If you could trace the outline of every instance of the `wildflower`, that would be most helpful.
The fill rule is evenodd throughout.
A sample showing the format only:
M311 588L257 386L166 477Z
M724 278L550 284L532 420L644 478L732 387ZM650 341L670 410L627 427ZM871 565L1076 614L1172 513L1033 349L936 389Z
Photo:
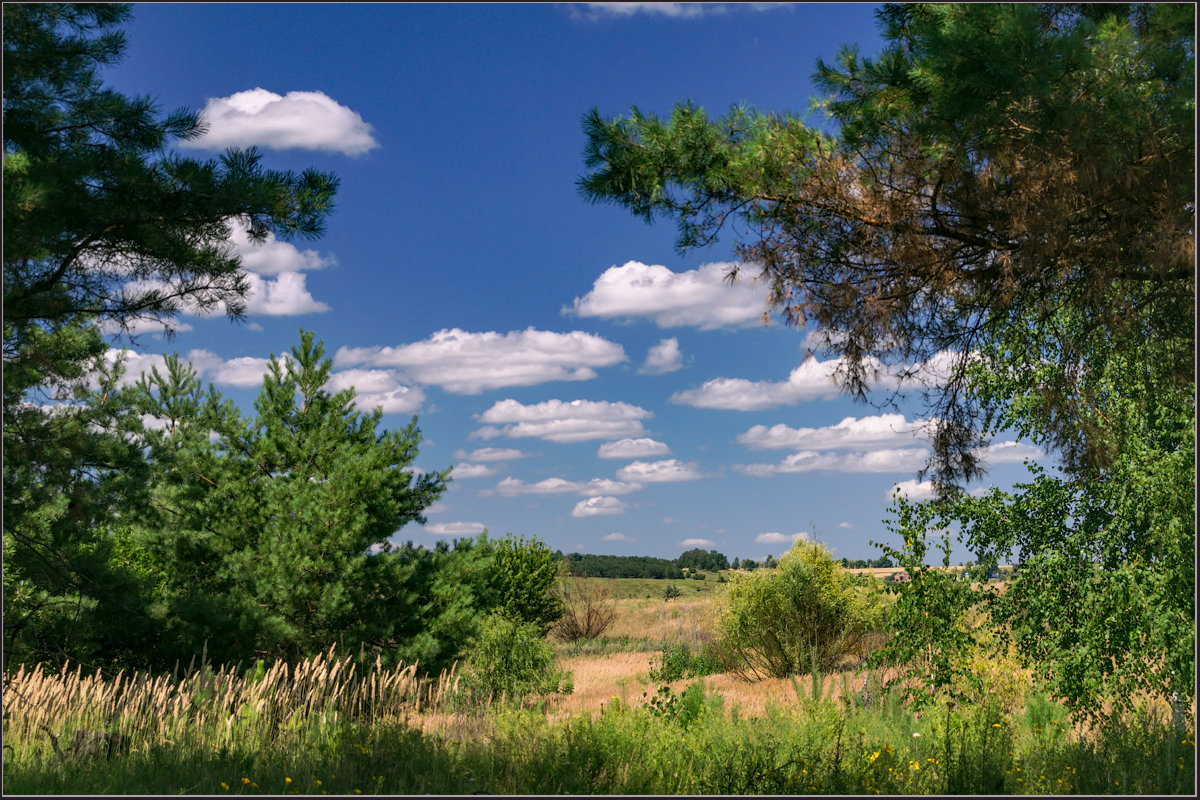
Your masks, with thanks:
M223 790L228 791L229 791L230 787L226 782L222 781L220 784Z
M285 775L285 783L289 784L292 783L292 779L290 777L286 777Z
M243 785L249 785L251 782L249 778L244 776L243 775L242 780Z
M319 779L315 779L316 785L319 786L323 785L322 781Z
M918 732L915 732L912 734L913 738L918 738L922 735Z
M994 728L998 728L1002 727L1000 723L995 723L991 726Z

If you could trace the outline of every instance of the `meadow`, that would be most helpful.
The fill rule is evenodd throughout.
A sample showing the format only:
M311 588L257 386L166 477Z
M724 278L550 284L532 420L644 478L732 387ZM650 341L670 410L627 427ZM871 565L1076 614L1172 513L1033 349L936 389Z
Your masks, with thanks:
M99 674L72 665L56 671L22 669L5 675L4 776L6 793L236 794L607 793L1093 794L1194 793L1194 728L1172 726L1169 707L1148 703L1126 718L1095 729L1071 721L1064 708L1035 691L1027 670L981 659L977 701L952 707L946 703L913 710L898 689L883 691L884 674L851 666L832 674L746 682L724 674L665 675L667 653L698 654L710 637L708 621L721 586L715 579L668 602L629 581L591 578L610 591L617 618L604 635L586 643L557 643L557 662L574 676L572 692L512 702L469 703L458 689L461 677L454 668L433 679L419 677L415 664L388 669L361 654L328 653L291 667L283 663L214 670L201 660L171 675ZM70 749L78 730L118 734L111 753Z

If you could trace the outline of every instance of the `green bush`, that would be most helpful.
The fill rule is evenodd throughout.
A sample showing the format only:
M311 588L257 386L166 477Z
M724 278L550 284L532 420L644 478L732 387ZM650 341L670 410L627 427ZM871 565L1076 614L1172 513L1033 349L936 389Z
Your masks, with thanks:
M652 660L648 676L653 682L668 683L688 677L701 677L721 672L721 662L716 650L712 645L706 644L694 653L685 641L674 645L664 645L657 663Z
M519 540L510 534L494 544L494 563L491 581L498 609L512 619L535 624L543 634L563 615L563 601L557 590L560 576L560 564L552 551L536 536L527 541L523 535Z
M743 678L784 677L810 669L815 652L818 669L825 671L837 668L846 656L860 652L867 635L883 625L883 596L871 586L860 586L833 559L822 545L799 540L772 571L735 575L727 591L718 622L718 650L726 670Z
M462 688L465 699L472 705L483 705L502 699L518 704L527 697L557 693L568 694L573 691L572 675L557 669L552 645L544 639L535 623L518 621L498 611L484 619L467 659L467 668Z

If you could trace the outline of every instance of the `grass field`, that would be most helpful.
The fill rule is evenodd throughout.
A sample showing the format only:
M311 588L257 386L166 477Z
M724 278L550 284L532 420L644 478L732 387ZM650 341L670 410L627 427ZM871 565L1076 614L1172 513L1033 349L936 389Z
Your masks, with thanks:
M611 629L585 646L558 644L558 662L574 674L574 690L516 708L506 704L465 707L456 694L456 672L421 681L412 666L388 670L333 653L291 668L277 664L259 673L201 670L181 676L91 675L79 668L53 673L10 672L5 684L5 791L22 794L424 794L561 794L565 793L824 794L1193 794L1194 730L1173 728L1166 707L1149 705L1125 721L1098 731L1071 724L1064 709L1034 692L1028 673L1005 661L980 663L981 694L973 704L911 709L898 692L861 693L869 674L850 670L823 676L818 689L808 676L747 682L722 674L661 684L649 676L665 645L708 641L713 603L723 585L711 580L701 590L667 601L642 591L666 581L612 581L606 585L618 614ZM112 731L128 737L128 751L108 759L56 755L47 728L66 746L77 729Z

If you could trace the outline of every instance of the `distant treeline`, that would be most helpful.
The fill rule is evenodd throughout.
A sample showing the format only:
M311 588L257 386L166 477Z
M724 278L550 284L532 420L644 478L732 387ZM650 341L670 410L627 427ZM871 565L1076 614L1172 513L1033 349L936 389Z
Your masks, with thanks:
M852 569L873 568L890 568L894 566L893 562L886 556L874 560L852 559L842 558L841 563L844 568Z
M685 552L673 560L644 556L597 555L576 553L564 555L557 553L566 562L570 574L585 577L659 578L680 579L684 577L683 570L712 572L730 569L730 563L726 556L715 550L705 550L697 548Z

